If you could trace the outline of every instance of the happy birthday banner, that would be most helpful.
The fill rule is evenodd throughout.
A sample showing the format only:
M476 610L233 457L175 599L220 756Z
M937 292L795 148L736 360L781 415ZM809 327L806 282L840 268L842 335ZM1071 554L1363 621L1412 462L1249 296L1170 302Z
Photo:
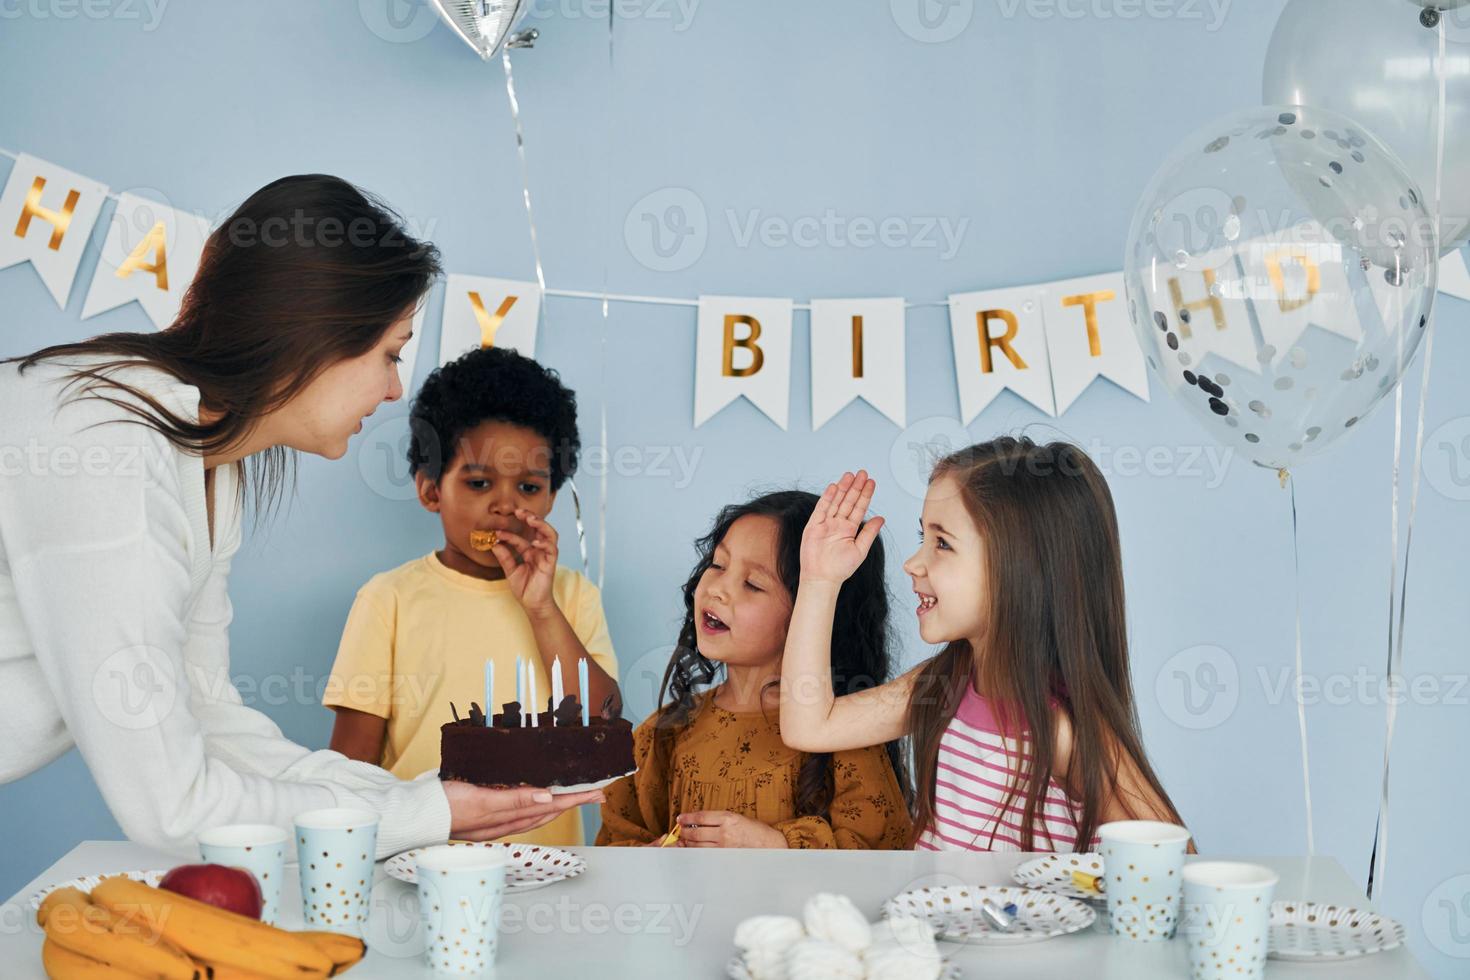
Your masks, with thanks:
M968 425L1006 389L1052 417L1066 412L1095 380L1105 378L1146 402L1149 397L1147 366L1131 327L1122 272L1041 284L954 294L947 300L962 424ZM789 424L794 303L790 298L710 296L697 301L694 424L697 428L742 396L784 430ZM906 425L906 302L901 298L814 299L809 303L812 425L818 429L859 397L898 426ZM206 218L125 192L118 201L82 310L83 320L136 300L159 330L174 322L210 231ZM18 155L0 197L0 269L30 261L56 302L64 310L84 252L109 194L106 185L24 153ZM536 282L451 273L446 278L437 363L443 365L476 346L501 346L534 357L544 291ZM1209 270L1181 275L1170 284L1182 304L1208 311ZM1441 290L1470 300L1470 273L1458 251L1441 262ZM423 308L415 318L413 339L403 350L403 376L412 379L425 319ZM1283 277L1277 285L1283 309L1305 307L1315 290L1301 292ZM1312 319L1304 310L1298 322L1304 331Z

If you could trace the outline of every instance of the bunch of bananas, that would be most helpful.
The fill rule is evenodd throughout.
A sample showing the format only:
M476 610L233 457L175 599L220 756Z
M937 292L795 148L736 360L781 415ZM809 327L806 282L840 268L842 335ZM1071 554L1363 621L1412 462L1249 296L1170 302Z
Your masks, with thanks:
M292 932L124 877L104 878L89 895L75 888L58 889L47 896L36 915L45 932L41 961L50 980L314 980L335 976L359 961L367 953L365 944L355 937L327 932Z

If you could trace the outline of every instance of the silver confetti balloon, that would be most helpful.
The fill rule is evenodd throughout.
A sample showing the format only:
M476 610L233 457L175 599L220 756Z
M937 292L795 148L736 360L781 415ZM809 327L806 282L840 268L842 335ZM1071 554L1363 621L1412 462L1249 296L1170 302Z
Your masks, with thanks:
M1445 93L1441 255L1460 246L1470 233L1470 133L1470 0L1289 0L1273 32L1264 67L1263 102L1313 106L1346 114L1378 134L1405 163L1418 185L1430 194L1429 205L1433 210L1436 168L1439 161L1439 83L1436 71L1442 32L1445 40Z
M1334 112L1297 106L1266 106L1233 114L1186 138L1152 179L1135 211L1126 247L1125 278L1130 316L1143 351L1169 391L1221 441L1265 467L1283 470L1332 444L1359 424L1398 383L1421 343L1435 294L1438 259L1433 225L1422 192L1393 153L1369 131Z
M1470 5L1470 0L1408 0L1408 2L1418 7L1433 10L1438 13L1451 10L1456 10Z

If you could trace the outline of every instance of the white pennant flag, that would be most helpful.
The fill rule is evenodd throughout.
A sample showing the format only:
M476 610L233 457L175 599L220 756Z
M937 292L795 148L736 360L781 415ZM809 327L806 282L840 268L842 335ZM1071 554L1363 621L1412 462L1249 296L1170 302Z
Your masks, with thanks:
M1347 315L1330 315L1353 304L1319 302L1317 296L1343 298L1353 295L1343 263L1343 249L1320 224L1304 223L1293 229L1293 235L1285 241L1258 240L1243 243L1239 248L1248 269L1257 270L1257 281L1248 285L1252 308L1264 341L1284 356L1312 326L1351 341L1349 347L1356 347L1364 333L1356 311ZM1385 282L1381 273L1368 276L1370 286Z
M527 357L534 357L542 291L537 283L451 273L447 276L443 310L438 365L443 365L478 347L491 346L511 349Z
M790 299L702 296L699 301L697 328L694 426L699 426L742 395L785 430L789 411L793 303Z
M414 375L427 314L427 302L422 300L412 320L411 337L400 351L399 374L405 398L411 398L414 391Z
M1260 374L1277 368L1310 332L1334 335L1354 345L1363 332L1356 311L1336 316L1343 306L1319 301L1318 296L1348 296L1350 289L1338 246L1306 246L1263 240L1254 240L1192 256L1185 269L1166 268L1159 273L1168 296L1153 309L1147 308L1150 291L1142 288L1139 313L1154 343L1142 345L1166 375L1189 370L1206 375L1229 365L1231 372ZM1309 345L1328 342L1323 337ZM1148 325L1157 320L1158 330Z
M1042 290L1043 315L1057 415L1066 412L1097 377L1104 377L1145 401L1149 400L1148 375L1145 360L1129 321L1122 272L1067 280L1046 285Z
M1235 250L1229 247L1191 255L1184 269L1158 263L1152 271L1140 271L1140 276L1157 276L1163 287L1152 291L1141 284L1137 293L1138 313L1153 340L1153 349L1142 343L1146 357L1152 357L1162 375L1176 375L1187 367L1195 372L1212 372L1226 366L1219 361L1229 362L1233 370L1261 372L1258 350L1248 313L1234 300L1253 295L1256 286L1248 281Z
M83 320L136 300L159 330L169 326L176 318L185 293L196 272L209 231L208 219L125 192L119 198L83 308Z
M83 253L106 197L107 186L29 155L20 153L0 197L0 270L29 259L60 308L64 309Z
M905 425L905 306L903 298L871 299L815 299L811 301L811 371L813 430L820 428L854 399L861 397L901 428Z
M1470 271L1467 267L1463 251L1458 249L1440 259L1438 279L1438 291L1459 299L1470 300Z
M949 299L952 338L963 425L968 425L1007 387L1049 415L1056 415L1041 304L1041 292L1035 287L1021 287L951 295Z

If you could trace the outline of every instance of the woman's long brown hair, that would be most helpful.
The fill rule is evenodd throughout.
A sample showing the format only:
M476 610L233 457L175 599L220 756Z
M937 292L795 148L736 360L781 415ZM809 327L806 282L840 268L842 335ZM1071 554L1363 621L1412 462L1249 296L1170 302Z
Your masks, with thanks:
M937 463L930 483L947 478L955 483L983 541L987 588L983 650L974 650L967 639L951 642L919 672L909 704L916 775L916 838L934 825L940 740L974 675L995 707L1002 728L1023 727L1029 760L1010 759L1011 779L1003 807L1022 801L1021 850L1036 850L1035 827L1053 777L1070 787L1082 806L1076 850L1086 850L1099 824L1103 799L1119 795L1118 765L1129 760L1177 821L1177 813L1145 755L1132 694L1119 537L1112 498L1104 478L1084 452L1064 442L1039 445L1027 438L1004 437L955 452ZM1065 712L1072 729L1070 772L1056 773L1055 710Z
M44 359L111 354L112 359L70 371L66 388L111 402L137 418L121 420L151 426L182 451L202 456L219 453L239 444L261 417L291 400L332 364L368 353L388 328L415 308L441 269L436 248L408 236L399 217L381 203L341 178L315 174L281 178L255 192L209 236L177 319L162 332L111 332L79 342L56 345L0 363L18 362L20 372ZM110 370L139 362L161 370L200 390L200 407L223 414L207 425L178 416L145 392L107 375ZM257 521L280 500L288 472L294 485L295 454L278 445L250 458ZM236 467L242 491L247 474L243 459Z

